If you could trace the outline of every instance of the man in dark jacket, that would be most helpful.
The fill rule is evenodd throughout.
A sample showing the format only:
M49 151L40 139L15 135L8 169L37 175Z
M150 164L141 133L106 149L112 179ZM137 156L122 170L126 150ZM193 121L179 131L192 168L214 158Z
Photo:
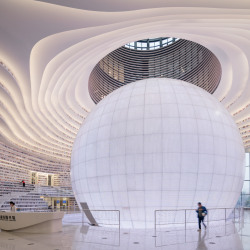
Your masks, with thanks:
M201 231L201 221L206 230L206 226L204 222L204 218L207 214L207 210L205 206L202 206L201 202L198 202L198 209L196 210L197 214L198 220L199 229L196 231Z

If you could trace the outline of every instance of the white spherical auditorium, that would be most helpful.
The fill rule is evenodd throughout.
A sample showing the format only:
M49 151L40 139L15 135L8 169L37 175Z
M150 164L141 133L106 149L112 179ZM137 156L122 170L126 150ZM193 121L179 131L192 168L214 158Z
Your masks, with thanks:
M172 209L195 208L198 201L204 202L207 208L234 207L241 192L244 178L244 148L238 129L231 116L218 100L202 89L184 81L171 79L148 79L132 83L120 88L109 95L94 108L82 125L75 140L72 152L71 165L71 175L73 188L78 202L87 202L89 208L99 210L116 209L121 211L121 226L133 228L149 228L154 226L154 211L158 209Z

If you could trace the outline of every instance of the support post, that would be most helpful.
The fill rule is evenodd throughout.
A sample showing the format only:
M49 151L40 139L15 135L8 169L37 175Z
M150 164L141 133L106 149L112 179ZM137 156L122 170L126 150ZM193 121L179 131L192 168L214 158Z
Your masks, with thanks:
M119 236L120 234L120 210L118 210L119 216Z
M209 210L207 210L207 226L209 226Z
M225 209L225 225L226 223L226 207Z
M185 232L186 230L186 208L185 210Z
M82 223L84 226L84 210L82 210Z
M235 222L235 207L234 209L234 224Z
M154 216L155 226L154 224L155 232L155 237L156 235L156 209L154 212Z
M185 244L187 240L186 237L186 222L187 224L186 217L186 208L185 211Z

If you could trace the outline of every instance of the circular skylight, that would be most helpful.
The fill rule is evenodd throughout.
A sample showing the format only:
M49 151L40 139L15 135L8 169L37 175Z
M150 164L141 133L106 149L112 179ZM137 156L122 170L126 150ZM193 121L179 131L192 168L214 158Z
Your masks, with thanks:
M179 38L167 37L159 37L161 38L147 39L141 40L129 43L124 46L127 48L137 50L153 50L161 48L169 45L179 40Z

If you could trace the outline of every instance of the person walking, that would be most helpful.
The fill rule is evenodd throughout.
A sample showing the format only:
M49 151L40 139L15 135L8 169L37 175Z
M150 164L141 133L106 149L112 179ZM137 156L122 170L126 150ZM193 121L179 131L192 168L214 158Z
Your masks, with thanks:
M201 230L201 221L205 229L206 229L207 226L205 225L204 220L204 219L207 214L207 210L205 206L202 206L201 202L198 202L198 207L196 211L197 212L198 222L199 228L200 229L196 230L200 232Z
M26 181L22 180L23 187L25 187L25 182Z

